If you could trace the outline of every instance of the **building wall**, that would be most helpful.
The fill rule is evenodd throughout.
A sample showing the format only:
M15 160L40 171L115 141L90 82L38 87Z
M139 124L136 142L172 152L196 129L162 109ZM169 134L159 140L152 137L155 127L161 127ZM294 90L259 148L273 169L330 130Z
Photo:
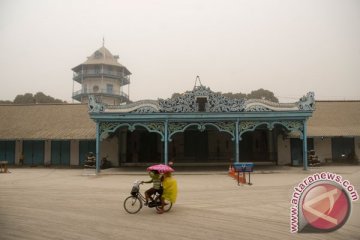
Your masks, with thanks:
M120 96L121 94L121 89L120 80L116 79L108 78L87 78L83 80L83 91L85 91L85 89L88 94L90 94L94 93L93 89L95 85L96 86L100 89L95 93L102 94L103 94L101 98L102 103L104 103L110 105L118 105L121 103L121 99L120 99L116 97L111 97L105 96L103 95L107 93L107 84L109 84L113 85L113 89L111 94ZM81 101L83 103L88 103L88 97L84 97Z
M360 137L355 137L355 141L354 139L355 145L355 153L359 163L360 163Z
M16 140L15 143L15 159L14 164L17 165L19 164L19 160L22 153L22 141L18 140Z
M279 135L277 139L278 155L278 165L282 165L291 164L291 154L290 139L288 138L283 139L282 135Z
M119 141L117 136L112 138L103 140L101 143L101 148L100 159L107 155L109 161L111 161L113 166L119 166ZM321 162L325 163L327 159L332 159L331 141L331 137L314 137L314 147L316 154ZM277 137L278 163L280 165L291 164L291 154L290 139L283 139L282 134ZM79 140L70 140L70 166L79 166ZM176 142L176 157L183 156L183 149L184 143L183 134L178 134L174 139ZM51 140L46 140L44 148L44 164L48 166L51 162ZM18 139L15 143L15 165L19 164L19 160L20 156L23 151L23 141ZM226 140L226 136L222 136L225 134L221 134L218 136L221 140L219 145L222 153L227 150L231 152L233 148L233 142L230 140L230 147L226 148L224 140ZM359 162L360 154L360 137L354 137L355 153ZM212 141L209 142L210 149L216 149L218 144L215 136ZM126 131L124 131L123 140L126 141ZM169 153L173 152L169 145ZM169 161L172 155L171 153L170 155ZM126 151L126 144L125 147L124 151Z
M101 99L102 103L110 105L118 105L120 104L120 100L118 98L108 97L103 96Z
M15 165L18 165L19 163L20 156L22 155L23 151L23 142L21 140L17 140L15 143Z
M115 94L119 94L120 88L120 81L117 79L108 78L104 77L103 80L100 76L100 78L87 78L83 80L83 84L87 91L88 92L92 93L93 91L94 86L98 86L99 88L99 93L101 92L105 92L107 88L107 84L112 84L113 86L113 93Z
M119 164L126 163L127 157L127 129L121 129L118 136L119 138L119 145L118 143L119 149Z
M51 142L50 140L46 140L45 142L44 140L44 165L46 166L51 164Z
M218 161L222 161L231 162L231 158L233 158L233 154L232 149L230 146L234 145L230 138L232 136L226 133L215 130L213 131L208 131L208 133L209 155L214 157L215 159L212 160Z
M80 164L79 157L79 140L71 140L70 143L70 165L73 166L78 166Z
M170 161L175 161L176 159L183 158L184 156L184 134L180 133L176 133L172 138L172 142L170 143L169 154L170 157L169 158Z
M314 146L315 154L319 157L319 161L323 163L325 163L328 159L331 160L332 156L331 142L331 138L330 137L326 137L320 138L322 137L317 137L315 138L314 139Z
M107 160L111 161L113 167L114 166L118 166L119 164L119 145L118 138L116 137L111 137L113 138L106 139L102 141L101 140L100 149L100 156L99 154L100 161L103 157L107 156Z

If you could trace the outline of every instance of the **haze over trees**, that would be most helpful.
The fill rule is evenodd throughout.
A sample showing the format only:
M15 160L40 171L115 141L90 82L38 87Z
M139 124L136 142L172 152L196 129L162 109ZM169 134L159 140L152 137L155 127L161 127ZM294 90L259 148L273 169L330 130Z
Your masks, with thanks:
M21 94L16 96L14 100L15 101L5 100L0 100L0 104L28 104L51 103L66 103L68 102L58 99L56 99L52 97L41 92L39 92L34 95L31 93L26 93L22 95ZM249 99L260 99L267 100L269 101L278 103L279 101L277 97L275 97L273 92L261 88L253 91L248 94L242 93L230 93L232 92L224 93L218 92L216 93L221 94L228 98ZM172 94L171 98L175 98L180 96L182 94L178 93L173 93L175 94Z
M29 104L48 103L66 103L68 102L58 99L56 99L52 97L41 92L37 92L34 96L32 93L26 93L22 95L21 94L16 96L14 100L15 101L4 100L0 100L0 104Z
M228 92L230 93L224 93L218 92L216 93L221 94L224 96L232 99L236 98L241 99L260 99L267 100L269 101L278 103L279 101L277 97L275 97L274 93L268 90L266 90L262 88L260 88L260 89L252 91L252 92L248 94L242 93L234 93ZM180 96L182 94L178 93L174 93L171 97L171 98L175 98Z

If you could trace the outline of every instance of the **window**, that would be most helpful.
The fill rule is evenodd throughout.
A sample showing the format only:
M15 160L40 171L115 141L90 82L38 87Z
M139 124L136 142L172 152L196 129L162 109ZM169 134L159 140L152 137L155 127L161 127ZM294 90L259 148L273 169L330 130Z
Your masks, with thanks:
M95 72L96 74L100 73L100 66L95 66Z
M96 84L93 88L93 92L96 93L99 91L99 88Z
M332 153L332 160L342 162L354 160L355 156L355 142L354 138L350 137L335 137L331 139Z
M103 55L100 51L96 51L95 54L95 58L98 59L103 57Z
M207 98L205 97L198 97L197 96L196 101L198 105L198 111L201 112L205 112L206 108Z
M196 130L190 129L192 130L186 130L184 133L184 156L188 158L191 158L199 160L204 160L208 158L209 149L208 138L208 133L209 132L205 131L202 132L196 129Z
M113 91L113 85L111 84L107 84L107 93L111 93L112 95Z

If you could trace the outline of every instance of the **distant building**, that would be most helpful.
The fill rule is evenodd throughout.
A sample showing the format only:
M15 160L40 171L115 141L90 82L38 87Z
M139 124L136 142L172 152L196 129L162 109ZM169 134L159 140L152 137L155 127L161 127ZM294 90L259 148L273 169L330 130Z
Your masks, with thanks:
M118 105L121 103L125 103L129 101L128 91L124 91L124 88L129 86L131 72L117 61L119 57L110 53L104 46L97 50L83 63L73 68L73 81L77 83L81 84L80 90L75 91L73 90L73 99L74 99L82 103L88 103L88 95L93 95L101 102L108 105Z
M89 151L95 151L95 124L88 116L86 104L39 104L13 105L0 105L0 160L4 160L8 161L10 165L19 163L19 157L23 154L25 166L77 166L82 165Z
M103 46L92 55L83 63L73 68L74 74L73 81L81 84L81 89L73 92L73 98L81 104L40 104L18 105L0 105L0 161L7 160L11 166L19 164L19 159L24 159L24 166L82 166L88 152L97 153L98 160L107 155L113 166L145 166L155 163L173 161L176 165L193 166L197 165L206 166L220 165L225 166L236 161L244 162L249 161L259 164L306 166L306 155L309 150L314 150L321 163L337 162L356 163L360 156L360 101L315 101L314 94L310 92L294 103L275 103L259 99L230 99L201 85L172 99L144 100L130 103L128 95L122 89L130 84L130 71L118 62L118 57L113 55Z
M24 166L43 165L60 166L82 166L88 152L96 152L96 124L89 116L88 104L33 104L31 105L0 105L0 160L7 160L10 165L19 163L19 157L24 154ZM316 109L307 124L307 150L314 149L322 163L331 162L346 163L360 157L360 101L316 101ZM172 141L168 143L168 157L178 165L228 165L234 157L234 141L228 133L208 124L205 129L199 130L199 126L206 126L196 122L187 128L174 125L172 131L180 131L172 137ZM125 125L107 136L103 135L104 139L100 143L100 157L107 155L114 166L143 166L164 161L164 144L156 129L162 130L161 126L152 125L148 122L143 122L152 132L141 126L129 122L129 126L137 126L129 131ZM239 161L252 161L256 164L268 164L302 166L303 162L302 140L296 135L288 134L277 127L270 132L265 124L256 126L252 131L244 133L239 143ZM227 129L227 124L218 122L223 130ZM108 129L115 125L106 125Z

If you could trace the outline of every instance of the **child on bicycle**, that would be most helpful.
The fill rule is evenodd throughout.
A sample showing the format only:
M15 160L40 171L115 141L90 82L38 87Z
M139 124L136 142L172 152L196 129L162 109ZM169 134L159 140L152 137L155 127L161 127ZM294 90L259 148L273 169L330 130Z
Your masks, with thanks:
M153 170L149 172L149 177L150 175L151 180L147 181L142 181L142 183L153 183L153 187L145 191L145 196L146 200L145 205L148 205L149 198L152 202L154 200L152 197L153 194L159 193L161 198L161 196L163 191L161 181L161 177L158 171L157 170Z
M171 172L168 172L164 174L162 178L163 189L163 193L161 196L161 203L162 205L159 211L157 212L160 213L160 214L164 212L165 200L167 200L171 202L171 203L175 203L177 196L177 182L175 178L173 178Z

